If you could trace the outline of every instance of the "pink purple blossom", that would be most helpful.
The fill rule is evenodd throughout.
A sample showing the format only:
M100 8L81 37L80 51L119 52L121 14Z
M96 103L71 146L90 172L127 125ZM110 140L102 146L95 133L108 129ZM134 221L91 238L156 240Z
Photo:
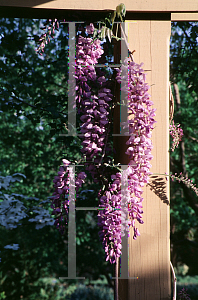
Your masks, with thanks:
M72 168L69 168L70 163L68 160L64 159L62 160L63 164L59 169L58 174L53 180L54 184L54 188L55 190L52 197L52 202L51 207L53 210L52 215L55 215L56 219L54 224L59 231L60 231L62 235L65 231L65 226L68 222L68 208L69 202L68 198L69 194L69 187L71 179L72 176L76 176L72 173ZM79 189L85 181L86 175L84 172L81 172L77 174L75 182L76 192L77 194ZM75 199L75 194L71 196Z
M182 140L183 132L182 128L180 128L180 124L174 124L174 120L173 120L169 127L169 131L173 139L173 141L171 149L173 152L178 146L180 141Z
M152 108L153 104L148 93L149 86L145 82L145 74L141 64L137 64L126 59L118 71L116 79L119 82L126 82L123 88L127 93L129 120L121 124L124 128L129 125L129 132L130 136L127 142L128 148L125 154L129 155L129 164L127 169L121 173L111 174L109 169L104 165L112 151L109 143L110 123L110 112L113 95L108 85L108 79L100 69L96 72L95 65L103 53L100 40L88 37L78 36L76 51L76 68L73 82L74 84L76 79L76 99L78 111L81 121L82 147L81 151L86 158L85 167L91 174L95 183L100 183L104 184L105 189L101 188L98 194L99 203L98 224L100 229L99 234L106 255L106 259L115 264L116 259L121 253L121 239L129 229L131 225L133 229L133 238L136 239L141 234L136 226L136 222L143 224L142 215L143 211L142 203L143 199L142 194L142 188L149 179L151 165L150 162L152 158L151 152L152 148L151 135L154 125L155 109ZM63 164L54 180L54 186L55 190L52 203L53 213L56 217L55 225L63 232L67 223L68 207L68 202L67 197L69 189L69 177L74 176L69 169L70 162L63 160ZM76 190L81 186L86 176L84 172L80 172L76 179ZM92 34L94 30L93 23L86 27L87 34ZM121 72L127 69L128 81ZM104 182L107 176L111 177L111 182ZM123 182L128 183L123 185Z
M101 42L97 39L93 41L92 38L90 38L79 36L76 48L76 72L75 76L76 80L76 96L78 111L81 116L80 118L83 123L81 125L81 132L83 136L82 141L82 147L81 151L86 157L85 167L91 174L95 183L100 182L100 176L103 172L104 168L100 161L105 162L105 158L111 149L106 140L109 132L108 124L109 124L109 102L111 101L113 96L110 89L106 87L107 79L103 76L97 76L94 64L98 63L98 60L104 52L101 46ZM94 82L98 82L98 85L95 92L92 88ZM92 23L91 27L87 26L88 32L95 30ZM97 166L100 165L100 170Z
M113 183L109 184L109 188L101 198L99 206L106 209L99 211L98 215L100 230L99 234L100 238L103 242L103 247L105 247L106 259L110 261L110 263L115 263L116 257L120 256L121 252L121 246L121 238L129 228L131 225L134 231L133 236L135 240L140 234L135 222L136 220L141 224L143 223L142 216L143 211L142 209L143 193L142 188L149 179L151 165L150 160L154 157L150 154L152 149L151 134L154 123L155 109L152 108L153 103L150 99L150 95L148 93L149 86L145 82L145 77L144 70L140 67L143 66L131 61L127 58L118 73L116 78L118 82L126 82L124 89L128 92L128 107L131 112L129 115L130 119L123 123L122 124L124 129L128 123L130 136L127 142L129 146L126 152L129 157L130 162L127 170L112 176ZM121 194L121 183L124 176L128 182L128 189L125 188ZM128 221L126 209L117 210L118 207L121 207L121 200L124 196L124 205L128 207L128 212L129 219ZM128 82L122 76L122 71L124 68L128 68Z

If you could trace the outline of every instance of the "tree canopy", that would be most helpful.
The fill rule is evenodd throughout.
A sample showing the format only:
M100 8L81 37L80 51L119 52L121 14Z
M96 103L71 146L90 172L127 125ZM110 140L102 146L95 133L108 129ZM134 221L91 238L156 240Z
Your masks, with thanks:
M67 231L62 238L49 219L51 201L49 197L53 194L53 180L57 173L63 158L73 162L81 160L80 141L77 137L66 137L68 118L67 114L68 106L68 27L65 23L45 50L42 57L35 52L37 46L38 36L42 34L40 28L45 20L13 19L1 19L0 73L1 77L0 82L1 104L0 108L1 150L1 176L2 180L1 193L1 201L5 199L6 195L15 210L16 203L23 203L27 217L22 219L18 216L14 223L16 227L10 225L7 229L1 226L1 255L1 264L2 286L9 300L23 295L24 298L34 294L35 298L40 295L39 281L44 277L63 277L68 276L67 263ZM113 268L105 262L103 249L99 240L97 224L97 212L85 211L77 211L77 276L85 277L91 279L97 279L103 274L112 286L110 277ZM76 206L97 206L97 189L89 177L81 192ZM3 249L7 244L19 244L19 250ZM9 175L11 179L17 177L18 181L9 184ZM1 224L5 224L5 219L9 215L5 215ZM5 214L5 207L0 212ZM88 252L92 258L90 262ZM13 289L9 291L9 286ZM69 280L70 283L75 281Z
M177 173L179 175L182 171L182 174L192 180L194 184L198 185L198 158L197 154L198 148L197 138L198 122L197 111L198 105L197 72L197 65L198 59L197 55L198 47L198 28L197 23L189 22L173 22L170 47L170 78L172 85L172 90L174 97L174 118L175 122L181 124L184 134L178 148L171 154L171 170L173 174ZM174 266L185 264L189 267L188 274L193 275L197 274L198 266L198 260L196 254L198 250L198 196L182 182L171 182L171 246L172 261Z

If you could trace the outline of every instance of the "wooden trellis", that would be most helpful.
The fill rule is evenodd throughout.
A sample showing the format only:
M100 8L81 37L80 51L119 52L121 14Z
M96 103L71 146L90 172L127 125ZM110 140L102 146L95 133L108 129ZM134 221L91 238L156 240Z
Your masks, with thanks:
M147 81L151 87L149 91L155 108L157 108L156 115L156 125L152 135L153 148L152 173L159 174L169 173L169 64L169 43L171 31L171 21L198 21L198 0L190 0L186 1L176 0L165 0L161 1L157 0L124 0L127 12L126 17L126 33L128 37L129 48L131 51L136 50L133 56L136 63L144 63L143 67L147 72ZM143 215L144 223L139 226L141 235L135 242L131 236L129 239L129 277L138 277L138 280L128 279L119 279L119 298L122 300L166 300L170 299L170 241L169 182L166 181L164 176L158 175L153 175L150 182L144 189ZM114 10L116 6L120 4L120 0L113 1L63 0L50 1L44 0L0 0L0 16L3 17L45 18L50 17L63 18L69 21L86 20L94 16L99 17L104 17L104 11L110 11ZM125 152L124 144L121 137L117 136L114 140L118 154L116 158L121 164L128 164L128 157Z

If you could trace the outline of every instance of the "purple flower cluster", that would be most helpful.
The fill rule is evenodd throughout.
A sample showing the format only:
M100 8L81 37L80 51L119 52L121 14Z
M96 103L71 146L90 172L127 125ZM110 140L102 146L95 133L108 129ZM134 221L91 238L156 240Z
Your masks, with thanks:
M111 101L113 96L110 89L105 87L107 79L103 76L97 76L94 64L96 64L103 53L103 49L101 47L101 42L97 39L93 41L92 38L90 38L79 36L76 48L76 76L75 74L76 82L76 97L78 109L78 113L81 114L80 120L83 122L81 126L81 132L83 136L82 147L81 151L86 157L85 167L92 175L94 182L99 182L102 172L97 165L101 165L101 160L111 149L107 144L107 137L109 130L108 126L109 122L108 116L109 114L109 106L108 102ZM90 24L87 28L87 33L92 33L94 29L93 24ZM94 89L92 87L93 83L97 82L99 86Z
M107 138L109 131L108 125L109 123L108 117L109 113L108 110L109 106L108 102L111 101L113 96L110 89L106 87L107 79L101 74L97 76L94 64L98 63L98 60L104 52L101 46L101 42L97 38L94 42L92 38L79 36L76 47L76 63L74 79L70 81L70 86L76 86L76 99L78 110L78 112L81 116L82 125L81 126L81 131L83 138L81 151L85 155L86 159L85 167L91 174L95 182L99 182L105 168L101 163L105 161L106 155L110 152L111 148L108 144ZM68 167L70 162L63 159L64 167L61 167L58 173L54 180L55 191L53 195L53 204L52 202L53 213L56 217L55 225L63 234L65 229L65 225L68 221L68 199L67 199L69 188L69 178L74 175ZM83 180L86 176L84 172L81 172L76 179L76 191L82 184ZM92 34L94 29L93 24L91 24L85 28L88 34ZM96 81L98 85L95 89L92 88Z
M182 182L189 188L191 188L196 194L198 197L198 188L195 186L197 185L192 183L194 182L187 177L184 177L182 173L182 171L179 175L178 177L177 174L178 173L172 174L170 176L173 182L175 180L179 181L179 183Z
M149 161L153 158L151 151L153 147L152 144L151 137L154 123L157 123L154 119L156 109L152 108L153 103L150 99L150 95L148 93L149 85L145 81L145 75L144 71L141 67L143 63L139 65L134 62L132 62L128 59L125 60L125 65L122 65L121 69L128 67L128 81L125 86L125 89L128 90L128 103L129 119L127 122L123 122L123 128L129 125L129 133L130 137L126 144L130 146L129 147L126 152L130 159L129 166L129 189L131 194L140 199L141 199L142 190L141 187L143 187L145 183L148 183L150 172L151 165ZM122 77L120 71L116 79L120 82Z
M111 175L111 179L115 181L109 185L109 190L105 192L105 194L100 198L100 202L99 206L101 210L99 210L98 217L98 226L100 227L99 236L106 254L106 261L110 260L110 263L116 263L116 257L120 257L122 247L121 243L122 231L122 221L121 217L122 215L124 220L125 215L123 216L123 212L121 209L121 180L120 182L121 174L116 172L116 175Z
M151 109L153 104L148 93L149 86L145 82L145 77L144 70L137 64L126 59L118 73L116 78L118 82L125 82L124 89L127 93L129 120L123 123L123 128L129 125L129 132L130 136L127 142L128 148L126 152L129 156L130 161L127 170L111 175L104 165L111 150L108 138L110 131L110 106L113 96L108 86L108 82L101 70L96 71L94 66L103 53L100 40L88 37L78 36L76 51L76 65L73 85L76 79L76 101L78 109L78 113L82 122L81 131L83 138L81 151L86 158L85 167L91 174L95 183L99 182L104 183L104 177L111 177L112 183L105 183L105 188L101 189L98 194L100 209L98 215L99 235L106 253L106 261L109 260L111 264L116 262L116 257L119 257L121 253L121 239L131 225L134 230L133 238L136 239L140 234L138 229L135 225L136 220L141 224L142 222L142 200L142 188L149 179L152 155L151 154L152 145L151 138L151 133L154 123L155 109ZM69 168L69 161L63 160L64 166L60 170L54 180L55 191L53 195L53 213L56 217L55 225L63 233L67 223L68 207L68 201L67 197L69 189L69 178L74 175ZM86 176L84 172L80 172L76 180L76 190L81 186ZM85 30L90 36L94 31L94 26L91 23ZM124 69L128 74L128 80L121 74Z
M130 162L127 171L122 172L112 176L113 183L109 187L108 191L100 198L100 206L104 209L98 212L99 224L101 229L99 233L101 239L106 253L106 259L113 263L115 262L115 257L120 256L121 242L121 237L125 234L122 226L125 226L125 232L128 226L132 226L134 230L133 238L136 239L140 234L138 228L135 227L135 219L141 224L143 223L142 218L142 200L143 202L142 193L143 193L142 188L149 179L151 165L150 161L153 157L151 154L152 147L151 137L151 133L154 123L155 109L152 108L153 103L150 99L148 92L149 87L145 80L144 70L140 67L143 65L139 65L126 59L118 73L116 78L118 82L126 82L124 89L127 91L128 100L129 120L126 122L122 123L123 127L129 126L129 131L130 137L126 144L130 146L125 153L129 155ZM122 206L121 213L116 207L120 207L121 199L124 195L124 201L121 202L128 206L129 222L127 216L127 215ZM121 182L124 177L126 177L128 184L128 190L122 188L122 193L121 190ZM123 68L128 68L128 81L124 80L122 73ZM117 210L113 211L113 206ZM108 210L104 208L108 206Z
M180 124L174 124L174 120L173 119L172 124L170 124L169 132L171 135L173 139L173 141L171 149L173 151L178 147L179 143L182 139L183 134L183 130L180 128Z
M57 19L51 20L50 18L49 20L50 24L48 26L46 25L40 29L46 30L46 32L42 34L39 40L39 44L36 50L35 50L38 54L42 56L44 51L45 45L49 43L50 41L50 37L51 35L53 39L54 38L55 30L59 30L59 23Z
M128 170L128 187L130 195L129 214L134 232L134 239L136 239L136 234L137 230L135 227L135 219L142 224L141 216L142 210L141 210L143 198L141 196L143 192L141 187L149 181L149 175L153 174L150 171L151 166L150 161L153 157L151 154L152 147L153 149L151 138L154 123L156 122L154 119L156 109L152 108L153 103L150 99L150 95L148 93L149 85L145 81L145 74L142 68L143 63L139 65L134 62L132 62L127 58L122 68L128 67L128 81L125 87L128 91L128 100L129 120L123 123L124 129L127 124L129 127L129 131L130 137L126 144L130 146L129 147L126 152L130 160ZM122 79L121 74L118 74L117 79L118 80ZM134 210L134 205L137 208Z
M87 25L86 28L86 32L89 34L93 34L94 32L94 28L95 30L93 23L90 23L90 25Z
M179 294L179 299L182 300L191 300L190 297L189 293L188 295L187 292L187 288L186 291L184 287L179 293L178 296Z
M63 234L64 234L65 230L65 226L68 222L68 206L69 202L68 198L70 185L71 178L75 176L72 171L72 167L69 167L70 162L68 160L64 159L62 160L64 165L60 167L58 174L54 179L53 181L55 190L52 197L52 202L51 207L53 210L52 215L55 215L56 219L54 224L59 231ZM82 185L83 182L84 184L84 179L86 178L86 174L83 172L79 172L81 173L78 173L75 181L76 193L77 193L79 189ZM75 199L75 195L70 195L73 199Z

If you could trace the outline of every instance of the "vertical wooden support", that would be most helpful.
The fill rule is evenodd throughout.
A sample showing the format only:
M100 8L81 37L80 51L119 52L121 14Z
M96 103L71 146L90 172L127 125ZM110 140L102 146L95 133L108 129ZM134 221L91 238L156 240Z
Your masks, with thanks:
M126 144L128 137L122 136L114 136L113 139L114 148L116 152L114 155L115 163L120 163L124 165L128 165L128 158L125 154L126 151L128 146ZM128 280L126 279L119 279L118 282L118 294L119 298L117 299L128 299ZM120 115L120 106L116 106L114 110L113 133L116 134L120 134L120 124L121 120ZM114 45L114 61L117 65L118 64L120 63L121 55L121 42L120 42L113 40L112 41ZM116 83L116 87L115 94L116 97L115 102L119 102L120 100L120 84ZM120 272L120 257L118 260L118 275ZM119 37L121 37L121 30L119 25L118 36ZM114 25L114 27L114 36L116 29Z
M151 177L149 184L144 188L143 198L144 196L143 208L144 212L143 216L144 224L138 225L141 235L137 240L133 240L133 231L130 229L129 248L129 277L138 277L138 280L132 279L119 279L119 300L166 300L170 299L170 250L169 189L169 185L164 176L159 174L169 173L169 73L169 40L171 32L171 21L138 21L133 23L129 21L128 24L129 28L128 35L129 48L131 51L136 50L133 56L136 63L144 63L143 67L147 74L146 81L150 86L149 93L156 109L156 122L152 135L153 148L152 153L154 159L151 161L152 167L151 171L155 174ZM114 137L114 144L117 150L116 161L122 164L128 164L128 157L125 153L126 149L123 143L124 138L120 137Z

